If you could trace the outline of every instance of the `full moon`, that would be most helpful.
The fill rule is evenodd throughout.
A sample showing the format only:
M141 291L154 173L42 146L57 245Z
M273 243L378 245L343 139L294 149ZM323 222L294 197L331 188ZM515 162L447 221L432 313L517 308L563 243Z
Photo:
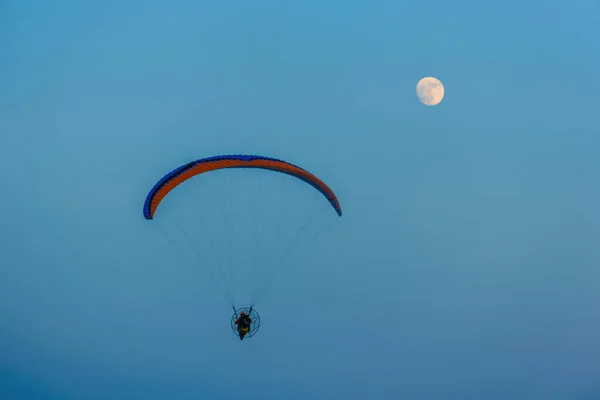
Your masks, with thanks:
M418 82L416 89L417 96L422 103L429 106L434 106L440 103L444 96L444 87L441 82L437 79L433 77L425 77Z

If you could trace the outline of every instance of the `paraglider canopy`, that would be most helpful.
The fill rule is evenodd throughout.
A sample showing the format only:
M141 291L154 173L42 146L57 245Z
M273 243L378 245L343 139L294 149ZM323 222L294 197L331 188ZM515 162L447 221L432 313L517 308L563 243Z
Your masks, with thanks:
M177 186L194 176L208 172L221 169L238 168L253 168L276 171L282 173L295 177L311 185L325 196L340 217L342 214L341 207L337 198L333 192L327 185L314 175L303 169L293 164L278 159L253 155L225 155L223 156L209 157L188 163L172 171L161 179L151 190L146 199L144 206L144 217L149 220L154 218L154 215L158 206L166 195Z
M250 317L252 321L249 332L245 336L245 338L250 338L259 330L260 326L260 316L256 310L251 307L241 307L234 311L231 320L231 327L235 335L239 336L238 327L235 322L239 317L242 312L246 313Z

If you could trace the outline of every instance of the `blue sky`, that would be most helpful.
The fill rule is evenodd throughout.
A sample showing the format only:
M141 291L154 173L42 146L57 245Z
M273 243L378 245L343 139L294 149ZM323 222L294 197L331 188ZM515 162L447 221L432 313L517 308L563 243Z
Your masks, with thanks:
M600 164L598 118L600 83L600 7L596 1L446 1L244 2L150 1L55 2L0 1L0 169L3 183L0 267L0 394L7 399L367 398L454 399L595 399L600 396L599 305ZM317 174L337 192L345 214L295 261L259 305L263 323L258 336L240 343L229 330L230 310L211 281L200 278L188 264L173 257L165 240L143 219L141 207L148 190L165 172L189 160L224 153L256 153L289 160ZM416 101L415 84L426 75L442 80L447 94L440 106L427 107Z

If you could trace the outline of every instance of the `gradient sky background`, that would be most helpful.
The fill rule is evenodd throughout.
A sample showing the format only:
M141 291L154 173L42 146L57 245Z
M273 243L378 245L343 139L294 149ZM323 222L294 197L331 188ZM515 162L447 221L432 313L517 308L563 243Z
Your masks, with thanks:
M191 398L324 399L600 399L600 214L599 101L600 85L600 5L596 0L544 1L226 1L16 1L2 0L0 6L0 172L3 182L0 266L0 398L9 399L186 399ZM177 165L199 157L236 152L264 154L286 159L316 173L338 193L345 215L278 282L258 308L264 320L258 336L240 343L229 330L230 310L210 281L201 280L191 267L166 256L164 239L150 229L140 210L147 192L157 179ZM446 85L446 99L436 108L418 103L414 85L424 76L436 76Z

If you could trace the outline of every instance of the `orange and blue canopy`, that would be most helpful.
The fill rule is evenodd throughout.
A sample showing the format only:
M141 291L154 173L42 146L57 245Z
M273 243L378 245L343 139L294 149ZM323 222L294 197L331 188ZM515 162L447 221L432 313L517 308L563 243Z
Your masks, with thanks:
M280 172L297 178L309 184L321 193L327 199L338 215L342 215L341 206L334 192L321 180L309 172L297 166L278 159L254 155L224 155L206 158L190 162L172 171L163 177L151 190L147 196L143 211L144 217L149 220L153 219L158 206L168 193L180 184L197 175L221 169L236 168L255 168Z

